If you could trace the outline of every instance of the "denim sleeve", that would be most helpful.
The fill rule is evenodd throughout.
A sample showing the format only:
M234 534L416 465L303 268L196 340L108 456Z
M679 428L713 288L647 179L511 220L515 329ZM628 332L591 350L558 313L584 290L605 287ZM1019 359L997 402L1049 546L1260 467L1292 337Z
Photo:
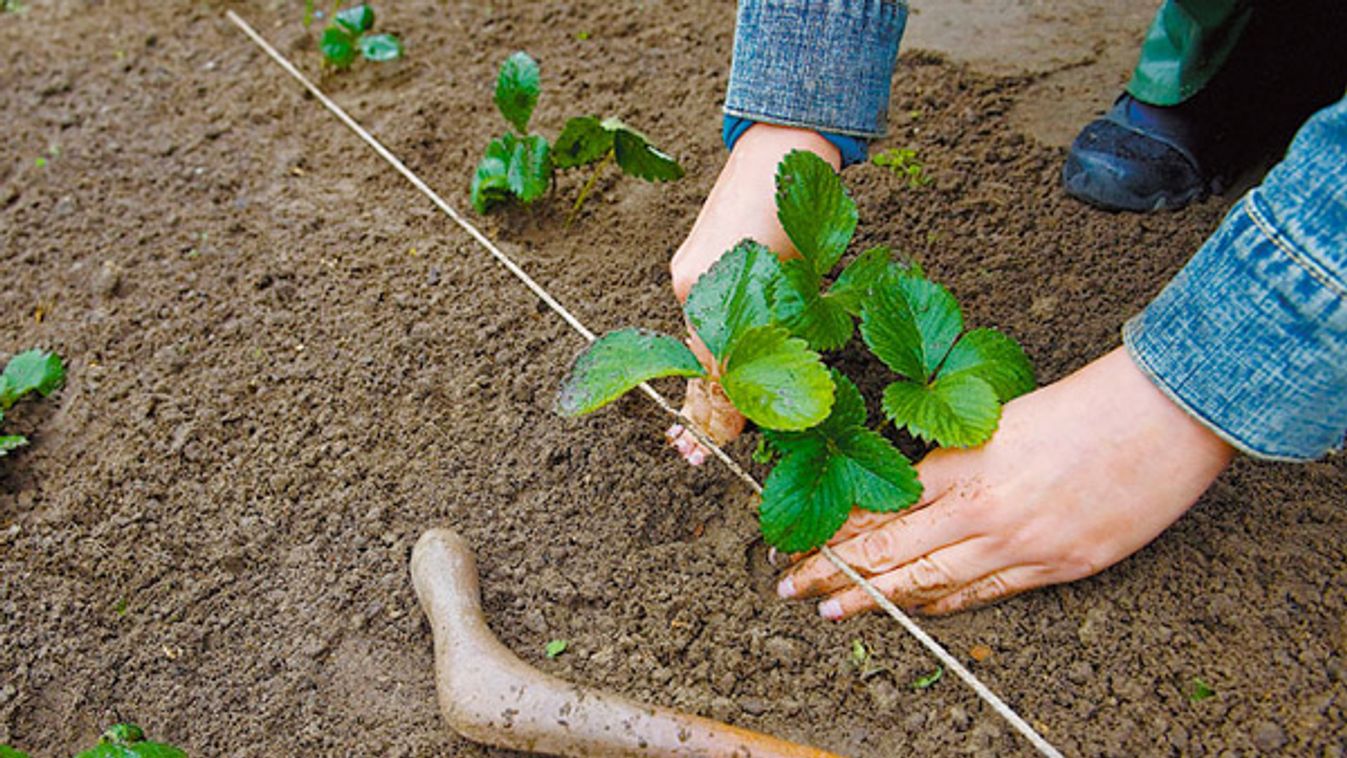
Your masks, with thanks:
M891 79L907 15L906 0L740 0L725 115L760 122L815 129L819 131L867 139L881 137L885 134Z
M1347 180L1347 98L1313 116L1301 129L1284 160L1230 211L1220 227L1153 303L1124 326L1124 340L1134 361L1169 397L1237 448L1258 458L1295 461L1312 460L1341 447L1347 434Z

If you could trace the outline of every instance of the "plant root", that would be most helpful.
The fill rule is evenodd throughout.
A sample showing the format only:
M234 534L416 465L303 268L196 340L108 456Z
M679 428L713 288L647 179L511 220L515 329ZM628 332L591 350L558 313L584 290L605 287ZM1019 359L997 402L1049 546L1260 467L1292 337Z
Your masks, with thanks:
M478 577L473 554L466 542L450 529L432 529L421 536L412 553L411 571L416 593L433 630L438 698L442 714L456 732L473 741L499 747L563 756L732 756L739 758L837 758L833 754L704 718L642 704L615 695L571 684L531 667L506 648L488 629L481 611Z

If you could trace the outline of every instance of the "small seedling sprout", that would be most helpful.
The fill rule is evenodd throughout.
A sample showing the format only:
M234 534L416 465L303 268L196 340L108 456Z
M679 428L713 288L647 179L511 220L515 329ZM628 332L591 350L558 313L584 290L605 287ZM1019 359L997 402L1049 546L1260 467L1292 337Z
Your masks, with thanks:
M942 679L944 671L943 666L938 666L936 670L930 673L917 678L911 685L914 690L923 690L929 688Z
M404 51L401 41L394 35L383 33L378 34L371 32L375 22L375 14L372 6L363 4L339 11L335 5L330 22L324 29L320 39L319 46L326 63L337 69L349 68L358 56L374 62L390 61L401 57ZM306 27L311 23L314 13L311 0L306 4L304 22Z
M36 393L43 397L48 396L64 383L65 373L61 359L56 355L33 349L16 355L9 361L0 377L0 422L4 421L4 414L28 394ZM0 457L28 444L27 438L21 435L0 435Z
M526 206L540 198L551 185L556 171L594 165L593 170L580 191L567 217L567 226L574 220L606 167L615 162L625 175L660 182L682 178L683 170L677 161L654 146L646 136L617 119L581 116L568 119L554 144L549 144L544 136L528 133L528 125L541 92L540 70L536 61L520 50L506 59L499 70L494 100L500 113L514 129L490 142L474 174L471 186L471 202L479 214L512 199Z
M876 154L870 159L873 164L880 167L887 168L896 176L906 179L909 189L919 189L931 183L931 178L925 171L924 163L918 158L916 149L904 148L892 148Z
M553 659L559 656L567 650L569 644L567 640L561 639L553 639L546 644L545 649L546 658Z

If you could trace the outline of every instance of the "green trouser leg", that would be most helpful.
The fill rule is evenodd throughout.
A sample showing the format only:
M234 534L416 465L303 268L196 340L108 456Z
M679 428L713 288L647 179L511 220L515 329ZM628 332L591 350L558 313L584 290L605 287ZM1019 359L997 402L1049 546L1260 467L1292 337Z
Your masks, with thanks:
M1165 106L1177 105L1201 90L1222 67L1239 41L1252 14L1253 0L1165 0L1147 33L1127 92L1146 104Z

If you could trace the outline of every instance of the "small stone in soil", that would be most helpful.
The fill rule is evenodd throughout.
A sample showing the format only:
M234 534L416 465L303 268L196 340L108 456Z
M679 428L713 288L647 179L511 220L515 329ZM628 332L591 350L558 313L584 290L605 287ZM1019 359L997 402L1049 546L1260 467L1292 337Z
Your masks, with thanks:
M1253 733L1253 742L1259 750L1267 752L1278 750L1286 744L1287 740L1284 732L1280 726L1274 722L1266 721L1257 726Z

